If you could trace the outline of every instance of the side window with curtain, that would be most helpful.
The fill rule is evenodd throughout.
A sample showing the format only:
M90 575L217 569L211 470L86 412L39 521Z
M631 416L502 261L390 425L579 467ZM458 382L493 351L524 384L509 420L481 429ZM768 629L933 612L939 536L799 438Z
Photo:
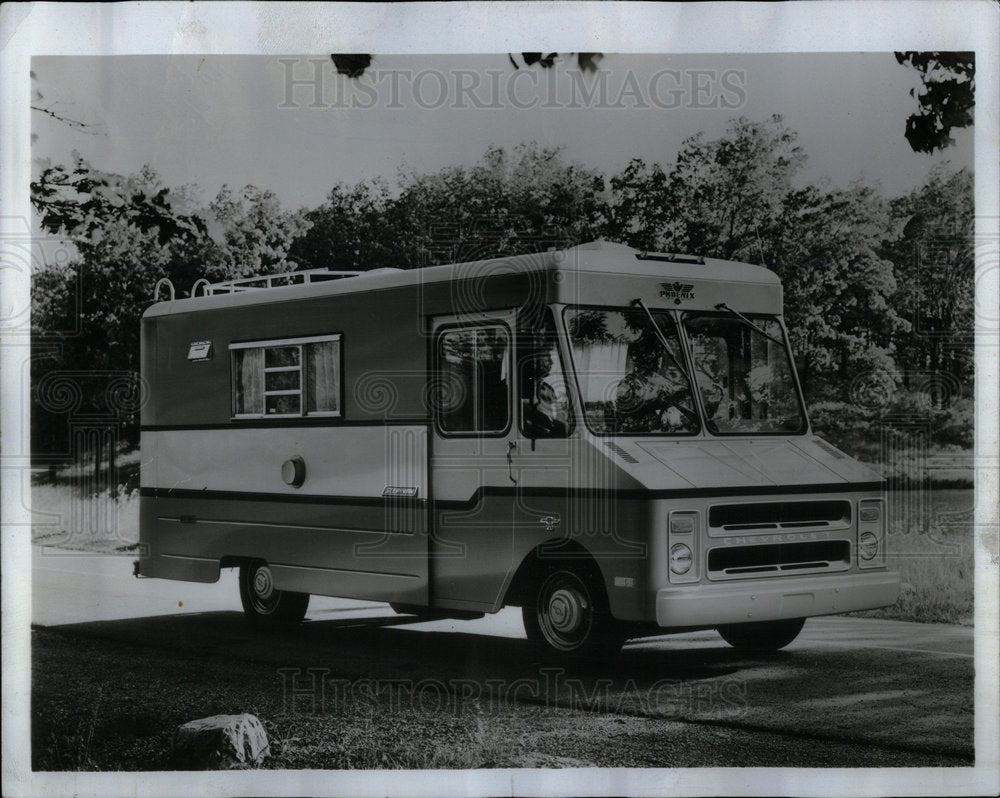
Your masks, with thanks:
M342 373L340 335L230 344L232 359L232 410L234 418L285 417L300 417L308 415L339 416Z
M436 407L439 429L446 434L466 434L471 433L504 434L510 425L509 331L502 325L483 326L447 329L440 334L437 343Z

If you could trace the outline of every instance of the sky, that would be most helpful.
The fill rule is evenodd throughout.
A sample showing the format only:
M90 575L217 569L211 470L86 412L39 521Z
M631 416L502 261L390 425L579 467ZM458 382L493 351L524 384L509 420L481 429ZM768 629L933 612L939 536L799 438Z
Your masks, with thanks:
M169 186L198 183L207 202L224 183L234 187L251 184L274 191L286 208L316 207L334 184L381 177L393 184L400 167L428 173L447 165L472 165L490 144L510 148L525 140L562 147L564 157L611 177L636 157L669 167L685 138L701 132L709 139L720 137L733 117L763 120L780 113L809 158L800 181L827 179L841 187L855 180L880 185L889 197L919 186L937 163L973 168L972 130L956 131L956 145L933 156L913 153L904 137L906 118L918 107L909 90L920 87L918 74L886 52L826 54L604 55L597 73L582 81L572 57L549 70L514 68L508 54L377 56L359 83L337 75L327 55L36 57L31 61L41 105L92 126L81 131L39 113L33 113L33 158L67 164L74 149L101 170L128 174L151 165Z

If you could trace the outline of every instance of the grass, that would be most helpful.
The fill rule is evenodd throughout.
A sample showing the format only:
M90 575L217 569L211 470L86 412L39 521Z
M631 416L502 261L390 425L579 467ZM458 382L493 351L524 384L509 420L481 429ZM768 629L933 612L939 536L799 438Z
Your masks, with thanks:
M974 561L973 492L969 490L904 491L894 496L890 512L889 556L887 565L901 575L900 598L894 606L857 614L867 617L877 617L922 622L933 622L972 625L974 610Z
M45 771L168 770L177 766L171 752L174 730L193 718L247 711L263 721L272 753L261 766L270 769L462 769L519 765L520 738L496 726L510 716L506 712L483 716L477 705L461 703L447 709L400 703L399 694L388 689L336 699L331 691L322 712L298 712L287 709L274 667L237 658L211 656L196 659L188 652L129 645L118 641L37 630L33 631L32 769ZM550 757L549 767L559 763L558 757Z

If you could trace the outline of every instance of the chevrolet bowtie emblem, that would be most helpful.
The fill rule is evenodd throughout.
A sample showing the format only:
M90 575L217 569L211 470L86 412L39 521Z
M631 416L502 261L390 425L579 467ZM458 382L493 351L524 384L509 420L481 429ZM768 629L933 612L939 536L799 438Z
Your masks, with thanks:
M547 532L552 532L560 522L560 517L556 516L546 516L539 519L539 521L545 528Z

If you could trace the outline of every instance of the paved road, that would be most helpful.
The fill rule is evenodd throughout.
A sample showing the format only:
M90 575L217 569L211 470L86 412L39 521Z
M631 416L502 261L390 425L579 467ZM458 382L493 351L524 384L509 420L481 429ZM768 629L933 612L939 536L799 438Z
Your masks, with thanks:
M274 674L292 669L308 680L310 669L328 679L420 683L430 681L495 699L497 689L511 705L557 712L587 710L621 718L670 721L681 740L696 734L745 763L748 750L767 749L762 753L793 749L823 765L966 765L973 759L973 636L970 628L841 617L811 618L799 638L784 651L771 655L746 655L727 647L713 631L653 638L628 643L611 671L577 676L533 669L518 610L509 609L477 621L418 622L394 614L386 605L314 597L303 629L277 646L250 633L240 617L235 573L226 571L217 585L133 579L130 558L36 550L33 565L33 623L73 635L269 666ZM660 729L655 744L664 745Z

